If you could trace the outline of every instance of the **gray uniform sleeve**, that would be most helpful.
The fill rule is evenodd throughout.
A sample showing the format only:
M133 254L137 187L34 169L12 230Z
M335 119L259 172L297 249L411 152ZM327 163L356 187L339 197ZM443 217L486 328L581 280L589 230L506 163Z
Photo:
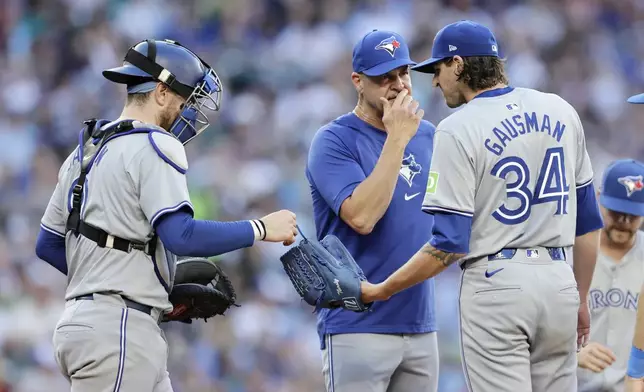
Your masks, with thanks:
M585 133L580 118L575 110L575 114L577 119L577 156L575 178L577 188L580 188L590 184L593 180L593 173L591 161L586 146Z
M188 167L185 150L182 144L172 136L156 133L153 138L153 142L140 151L128 167L128 171L138 193L140 207L153 228L156 221L165 214L187 207L193 212L193 208L190 200L185 173Z
M45 230L53 234L63 237L65 237L66 218L65 209L65 196L60 183L57 183L53 193L51 197L41 220L41 227Z
M66 227L66 223L69 211L69 189L66 189L65 180L62 175L68 172L70 166L77 152L75 149L61 166L58 175L58 180L41 220L41 227L47 231L58 236L65 237Z
M422 210L426 212L446 212L469 217L473 216L475 205L475 195L476 173L470 157L463 146L460 140L450 133L439 130L435 133L434 147L425 197L423 201Z

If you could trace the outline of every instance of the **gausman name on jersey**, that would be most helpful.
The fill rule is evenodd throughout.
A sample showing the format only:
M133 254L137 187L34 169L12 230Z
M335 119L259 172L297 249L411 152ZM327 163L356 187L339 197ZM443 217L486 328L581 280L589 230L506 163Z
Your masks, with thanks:
M506 146L514 139L524 135L540 133L546 133L559 142L561 141L566 125L559 121L551 120L549 114L538 114L535 112L525 112L502 120L499 126L495 127L491 130L492 136L486 139L484 143L485 147L491 152L498 156L502 154Z

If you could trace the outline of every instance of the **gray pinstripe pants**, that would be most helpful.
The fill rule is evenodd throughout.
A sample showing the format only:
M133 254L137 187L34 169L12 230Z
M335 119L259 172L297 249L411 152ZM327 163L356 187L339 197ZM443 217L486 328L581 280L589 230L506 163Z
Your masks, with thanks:
M162 331L150 315L125 307L119 296L95 295L95 301L68 301L54 333L53 339L56 361L62 373L71 383L71 392L173 392L167 369L168 346Z

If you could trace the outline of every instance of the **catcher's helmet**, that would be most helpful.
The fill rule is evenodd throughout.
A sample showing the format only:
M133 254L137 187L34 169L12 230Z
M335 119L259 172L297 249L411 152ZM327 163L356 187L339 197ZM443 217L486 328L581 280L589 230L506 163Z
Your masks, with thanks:
M209 125L209 121L204 109L218 112L221 102L222 84L216 72L204 61L191 51L177 42L169 40L146 40L138 43L129 49L126 55L122 66L109 69L103 71L103 76L113 82L127 85L128 93L139 93L152 90L160 81L186 100L183 110L169 130L184 144L206 129Z

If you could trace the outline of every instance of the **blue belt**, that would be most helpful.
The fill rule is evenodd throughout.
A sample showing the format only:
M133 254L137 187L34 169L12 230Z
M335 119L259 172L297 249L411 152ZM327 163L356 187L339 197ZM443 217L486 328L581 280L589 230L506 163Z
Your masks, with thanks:
M565 250L560 247L544 247L539 248L525 248L525 256L530 259L537 259L540 257L539 252L540 250L545 249L553 261L565 261L566 257ZM488 261L501 260L508 260L513 258L517 254L518 249L512 248L505 248L495 254L488 256Z

